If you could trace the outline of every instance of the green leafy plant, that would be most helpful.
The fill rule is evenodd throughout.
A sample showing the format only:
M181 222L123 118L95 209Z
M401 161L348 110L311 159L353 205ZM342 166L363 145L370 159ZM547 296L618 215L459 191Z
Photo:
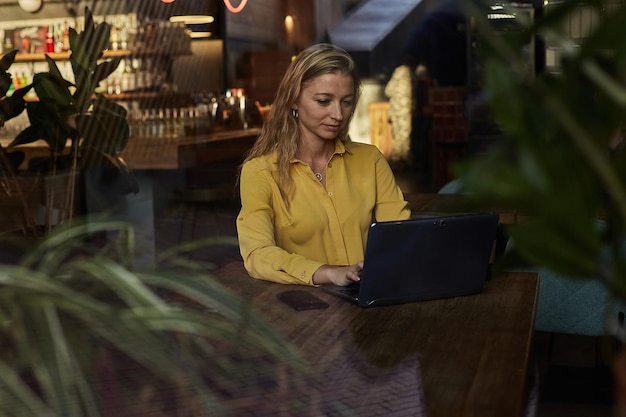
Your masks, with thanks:
M128 143L130 132L124 107L96 92L98 85L117 69L121 61L120 57L103 58L108 45L111 27L106 22L95 24L90 9L85 7L84 30L79 34L71 27L69 37L71 54L69 58L74 77L73 83L64 79L54 59L45 55L49 71L35 74L32 83L14 91L10 97L6 96L12 79L8 70L15 60L16 50L6 54L0 62L0 92L4 96L0 101L0 125L26 110L30 124L16 136L6 149L0 149L1 154L0 167L3 174L3 184L9 196L21 196L24 200L28 199L29 187L19 183L15 178L17 174L25 174L31 177L53 176L59 174L66 177L64 189L56 195L54 191L46 196L46 225L50 228L51 211L56 204L68 208L70 220L74 215L73 208L81 205L77 201L79 182L82 173L89 169L99 171L103 179L101 187L105 188L114 182L118 194L137 193L138 183L120 155ZM25 157L24 152L15 148L38 140L44 140L50 150L47 157L31 158L27 173L17 172ZM24 229L33 229L33 214L25 213L26 224ZM37 100L24 100L30 89L36 92ZM112 177L119 179L113 182ZM28 207L26 201L23 206Z
M527 261L573 277L597 277L622 299L626 299L626 258L623 246L626 241L626 149L622 143L626 106L625 73L626 67L626 45L622 40L623 27L626 23L626 4L596 0L579 2L561 2L542 15L508 34L497 34L484 9L476 4L468 5L468 12L474 17L480 36L481 56L484 66L483 91L493 118L503 133L503 140L487 152L458 167L457 173L475 201L513 208L520 214L521 220L507 228L514 240L517 252ZM563 53L559 73L543 72L528 78L528 60L521 52L538 34ZM577 46L563 30L569 17L583 4L590 13L600 17L599 22ZM597 228L597 219L606 222L607 228Z
M105 22L95 25L91 11L85 7L84 29L80 34L70 27L70 61L74 76L74 83L64 79L54 60L46 55L49 71L33 75L32 87L35 91L39 100L26 104L30 125L15 138L9 147L33 142L42 138L48 145L51 152L51 159L37 162L43 163L46 171L74 168L78 165L82 168L108 164L127 174L128 169L119 155L128 143L130 132L124 107L108 99L96 91L98 84L115 71L121 61L121 57L103 58L103 54L108 46L110 35L110 25ZM65 153L67 141L71 142L69 152ZM135 183L128 191L136 191Z
M277 331L257 315L251 314L245 301L222 286L207 270L206 265L191 262L178 251L186 248L173 248L162 253L157 268L138 271L127 267L135 252L133 229L128 223L103 220L87 224L75 221L57 229L31 246L24 247L21 240L4 242L2 248L19 247L26 250L17 264L0 264L0 416L52 416L161 415L164 409L177 410L166 415L228 415L228 404L223 403L223 387L231 385L238 375L264 375L265 382L276 381L285 370L304 371L305 365L296 349ZM203 244L236 244L235 239L213 238ZM115 240L99 240L98 235L104 232L118 236ZM280 363L280 370L271 363Z

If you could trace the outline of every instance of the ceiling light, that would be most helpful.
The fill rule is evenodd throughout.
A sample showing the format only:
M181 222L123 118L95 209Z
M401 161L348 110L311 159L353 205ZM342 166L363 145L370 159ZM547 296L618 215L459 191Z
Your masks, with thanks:
M212 32L192 32L188 35L192 38L195 39L200 39L209 38L212 36Z
M181 22L187 24L208 24L214 22L214 17L209 15L183 15L179 16L171 16L169 19L170 22L175 23L179 23Z
M516 16L513 14L501 13L497 13L495 14L487 14L487 18L490 20L513 19L516 19Z
M18 4L20 8L27 12L33 13L37 12L41 9L43 2L43 0L18 0Z
M294 20L293 16L289 15L287 15L284 21L285 27L288 33L290 33L293 31L294 27Z

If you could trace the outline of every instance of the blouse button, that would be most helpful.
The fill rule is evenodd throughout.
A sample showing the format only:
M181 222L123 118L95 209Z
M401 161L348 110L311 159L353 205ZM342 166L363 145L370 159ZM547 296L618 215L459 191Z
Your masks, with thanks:
M329 168L333 167L332 166L332 162L329 162L327 166Z
M334 193L330 192L328 193L329 197L332 197L334 195L332 194Z

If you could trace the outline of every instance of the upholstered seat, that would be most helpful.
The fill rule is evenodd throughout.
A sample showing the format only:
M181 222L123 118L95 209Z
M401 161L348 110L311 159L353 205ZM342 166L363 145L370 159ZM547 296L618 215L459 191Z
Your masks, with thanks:
M539 273L539 289L536 313L535 330L548 332L590 336L601 336L607 334L607 319L617 320L618 315L626 311L626 305L613 297L607 286L596 277L573 277L565 276L542 266L521 266L507 269L534 271ZM506 246L505 253L510 253L514 248L514 243L511 238ZM597 220L597 224L600 229L606 226L604 222Z
M464 193L462 187L461 181L458 179L454 179L442 186L438 191L439 194L462 194Z
M536 314L535 329L540 331L592 336L600 336L606 333L605 318L614 310L613 301L605 285L597 279L591 278L578 278L566 277L545 268L537 268L539 275L539 291Z

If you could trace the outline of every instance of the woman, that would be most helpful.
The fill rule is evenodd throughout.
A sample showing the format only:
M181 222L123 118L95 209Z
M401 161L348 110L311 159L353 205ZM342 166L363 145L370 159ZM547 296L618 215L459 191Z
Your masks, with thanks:
M310 285L331 284L343 286L359 280L368 228L373 220L381 221L410 218L410 211L384 157L373 145L351 142L348 137L349 124L359 97L361 86L353 60L347 52L331 44L317 44L301 52L290 65L278 88L275 99L258 139L243 163L240 176L241 208L237 221L240 250L248 273L253 277L281 283Z

